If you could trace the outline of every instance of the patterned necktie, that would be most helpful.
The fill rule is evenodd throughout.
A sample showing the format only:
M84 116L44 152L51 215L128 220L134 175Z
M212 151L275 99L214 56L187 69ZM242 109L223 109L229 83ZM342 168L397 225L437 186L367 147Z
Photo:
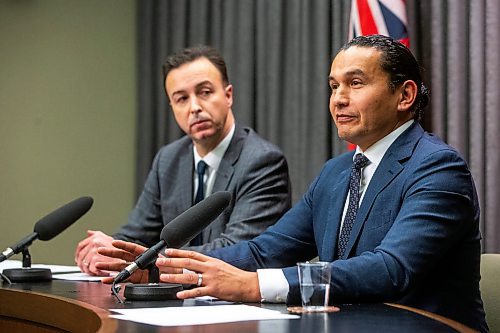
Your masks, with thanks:
M343 258L349 239L356 216L359 204L360 195L359 190L361 178L361 169L370 163L369 159L364 154L357 154L354 159L351 170L349 186L350 196L347 210L338 243L338 258Z
M198 187L195 199L194 204L196 204L204 199L204 177L207 165L203 160L200 160L197 165L198 185ZM202 245L202 233L200 232L196 237L191 240L190 244L191 246L195 246Z

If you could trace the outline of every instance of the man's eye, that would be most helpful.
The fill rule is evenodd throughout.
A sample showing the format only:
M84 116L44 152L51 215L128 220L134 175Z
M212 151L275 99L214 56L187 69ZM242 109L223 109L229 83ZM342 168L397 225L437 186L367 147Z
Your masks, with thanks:
M186 101L187 99L187 97L183 96L178 98L174 101L177 103L182 103Z
M362 84L361 81L357 80L353 80L351 83L352 86L358 86Z
M331 91L332 90L336 90L338 88L338 84L330 84Z

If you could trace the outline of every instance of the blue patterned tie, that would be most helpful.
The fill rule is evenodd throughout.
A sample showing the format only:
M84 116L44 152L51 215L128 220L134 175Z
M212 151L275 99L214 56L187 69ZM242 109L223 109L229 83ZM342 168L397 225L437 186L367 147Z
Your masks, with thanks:
M195 199L194 204L196 204L204 199L204 177L207 165L203 160L200 160L197 165L198 185L198 187ZM195 238L191 240L190 244L191 246L195 246L202 245L202 233L200 232Z
M357 154L354 159L351 170L349 186L349 190L350 194L348 206L338 243L338 258L343 258L349 239L356 216L359 204L360 195L359 190L361 178L361 169L370 163L369 159L364 154Z

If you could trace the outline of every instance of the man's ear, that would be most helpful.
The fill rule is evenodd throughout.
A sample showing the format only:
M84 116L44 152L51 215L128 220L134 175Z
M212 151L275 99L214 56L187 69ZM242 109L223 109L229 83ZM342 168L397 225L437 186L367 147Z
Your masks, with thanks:
M414 103L418 92L418 88L415 82L411 80L408 80L404 82L400 88L400 99L398 103L398 111L408 111Z
M224 88L226 99L228 102L228 106L231 107L233 103L233 86L230 84L229 84Z

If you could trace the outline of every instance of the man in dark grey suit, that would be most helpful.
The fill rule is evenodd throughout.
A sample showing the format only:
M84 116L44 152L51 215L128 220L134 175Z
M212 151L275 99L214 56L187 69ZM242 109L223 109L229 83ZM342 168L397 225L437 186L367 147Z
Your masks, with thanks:
M248 240L260 234L291 207L290 190L287 162L278 148L260 137L251 129L237 126L232 112L233 90L229 83L225 63L221 56L212 48L202 46L183 50L167 58L164 65L165 89L178 125L188 135L160 149L155 158L141 195L126 224L112 237L100 231L88 231L88 237L78 244L74 259L82 271L92 274L106 274L95 267L96 262L101 261L101 255L97 254L97 248L110 245L114 239L126 240L149 247L158 242L162 228L198 200L216 191L228 191L233 195L229 207L208 227L200 234L195 243L191 243L187 248L202 252L231 245L243 240Z

